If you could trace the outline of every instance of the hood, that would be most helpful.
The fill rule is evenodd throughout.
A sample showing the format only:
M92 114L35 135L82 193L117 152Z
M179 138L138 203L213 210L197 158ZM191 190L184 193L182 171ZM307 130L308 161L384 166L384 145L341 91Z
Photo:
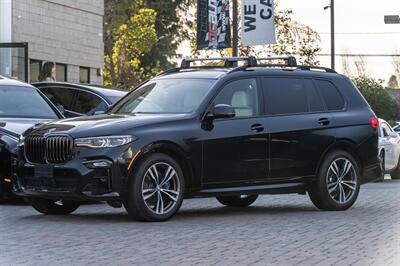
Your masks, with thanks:
M21 135L28 129L34 126L35 125L40 124L51 121L51 120L47 119L21 118L0 118L0 131L2 131L7 134L9 134L15 137L19 137Z
M54 133L52 134L60 133L67 134L75 138L78 137L89 137L125 134L130 133L129 130L140 126L171 121L182 119L188 116L188 114L145 114L125 115L103 114L105 115L86 116L60 120L37 126L29 130L27 134L34 132L39 134Z

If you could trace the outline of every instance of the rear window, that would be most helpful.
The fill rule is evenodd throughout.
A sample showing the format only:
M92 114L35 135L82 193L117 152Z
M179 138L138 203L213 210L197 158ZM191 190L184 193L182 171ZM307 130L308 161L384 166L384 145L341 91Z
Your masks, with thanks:
M327 109L333 111L337 110L341 110L345 107L345 102L342 96L337 89L330 81L320 80L315 80L316 83L322 96L323 97L327 107Z

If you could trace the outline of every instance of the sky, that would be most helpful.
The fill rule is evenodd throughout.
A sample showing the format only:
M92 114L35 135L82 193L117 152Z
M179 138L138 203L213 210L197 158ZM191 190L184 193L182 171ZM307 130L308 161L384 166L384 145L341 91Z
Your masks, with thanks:
M335 0L336 54L368 54L389 55L396 54L400 55L400 24L388 25L384 23L384 15L400 15L400 0ZM279 9L292 9L294 19L300 23L307 25L318 32L321 38L321 45L322 49L321 54L330 54L330 10L324 10L324 6L329 5L330 0L279 0ZM365 57L367 71L370 76L387 81L394 72L393 61L393 57L389 56L385 57ZM330 67L330 56L320 56L319 60L322 66ZM186 57L191 55L186 42L180 50ZM340 72L342 71L341 57L338 57L336 70ZM355 68L351 58L349 61L355 76Z

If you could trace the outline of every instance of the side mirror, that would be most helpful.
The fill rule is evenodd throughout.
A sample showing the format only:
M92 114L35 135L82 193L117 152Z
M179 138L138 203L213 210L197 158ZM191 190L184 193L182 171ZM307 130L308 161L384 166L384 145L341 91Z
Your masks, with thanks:
M224 104L219 104L215 106L212 113L214 119L228 118L232 118L236 116L234 108L230 105Z
M58 104L57 103L56 108L62 113L60 114L65 115L65 108L62 106L64 105Z
M398 138L399 134L398 136L398 133L394 132L390 132L389 135L390 138Z

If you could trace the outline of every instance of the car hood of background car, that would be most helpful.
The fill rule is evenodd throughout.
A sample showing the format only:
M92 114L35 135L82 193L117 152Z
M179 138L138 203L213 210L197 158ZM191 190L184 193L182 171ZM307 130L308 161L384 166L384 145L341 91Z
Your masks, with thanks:
M51 133L52 134L67 134L75 138L82 137L90 137L127 134L130 130L136 127L155 124L182 119L188 116L188 114L154 114L120 115L111 115L107 114L103 115L87 116L61 120L56 121L31 128L26 134L34 133L43 134Z
M48 119L28 118L0 118L0 131L1 131L6 134L19 138L19 136L23 134L26 130L34 126L35 125L50 121L52 121Z

